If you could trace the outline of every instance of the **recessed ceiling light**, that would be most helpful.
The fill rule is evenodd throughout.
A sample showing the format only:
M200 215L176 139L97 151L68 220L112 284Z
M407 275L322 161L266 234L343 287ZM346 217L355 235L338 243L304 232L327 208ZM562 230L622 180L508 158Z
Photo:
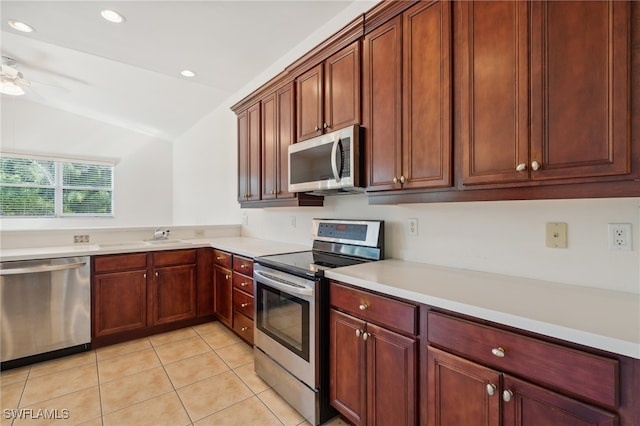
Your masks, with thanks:
M193 77L197 74L196 73L190 70L186 69L182 71L181 70L181 75L187 77Z
M14 20L9 20L8 23L11 27L19 31L28 33L31 32L35 31L34 28L23 22Z
M116 23L121 23L125 21L124 17L117 12L113 10L109 9L106 9L101 11L101 16L105 19L111 22Z

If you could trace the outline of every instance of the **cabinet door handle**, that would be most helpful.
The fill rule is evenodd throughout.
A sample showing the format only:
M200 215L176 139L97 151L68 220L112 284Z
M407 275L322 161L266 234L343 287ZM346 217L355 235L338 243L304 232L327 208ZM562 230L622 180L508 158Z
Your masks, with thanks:
M541 165L540 163L534 160L531 164L531 168L535 171L539 169L540 169Z
M244 308L250 305L250 303L243 303L242 302L241 307Z
M525 162L518 164L516 168L516 171L522 171L526 170L527 166Z
M229 274L225 274L225 279L227 279L227 281L230 277L230 275Z
M328 129L329 127L330 126L326 123L324 123L323 126L324 129Z
M503 393L503 400L506 402L510 402L513 396L513 395L512 391L508 390L504 390Z
M147 274L145 272L143 275L144 280L145 279L147 278Z
M362 337L365 342L371 335L372 334L366 332L362 334Z
M505 356L505 350L501 347L496 347L498 348L493 348L491 351L493 355L500 358L504 358Z
M369 307L368 305L363 303L359 305L359 310L363 311L368 309Z
M399 180L401 184L404 184L408 179L406 178L402 175Z
M494 395L496 390L496 386L490 383L486 385L487 394L490 396L492 396Z
M158 277L159 277L159 272L155 272L155 276Z
M361 330L357 329L356 329L355 333L356 337L360 338L359 337L361 336L362 332Z
M393 181L393 183L398 183L398 178L394 176Z
M315 131L319 131L320 129L316 124L315 129Z

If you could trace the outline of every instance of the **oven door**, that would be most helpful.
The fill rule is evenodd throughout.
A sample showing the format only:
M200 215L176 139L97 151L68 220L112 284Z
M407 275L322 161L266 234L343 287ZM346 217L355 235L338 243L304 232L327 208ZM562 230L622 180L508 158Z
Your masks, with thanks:
M255 304L255 323L254 344L289 372L312 388L318 388L315 372L316 363L315 354L316 334L315 313L316 309L315 294L315 281L302 278L256 264L254 268Z

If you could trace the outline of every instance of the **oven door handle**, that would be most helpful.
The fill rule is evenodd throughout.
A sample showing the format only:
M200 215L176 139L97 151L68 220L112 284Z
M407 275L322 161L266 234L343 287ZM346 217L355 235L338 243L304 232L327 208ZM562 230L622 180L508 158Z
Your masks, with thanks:
M290 294L305 296L309 297L313 296L313 289L305 287L299 287L286 284L268 277L260 271L254 271L254 275L258 277L260 281L272 287Z

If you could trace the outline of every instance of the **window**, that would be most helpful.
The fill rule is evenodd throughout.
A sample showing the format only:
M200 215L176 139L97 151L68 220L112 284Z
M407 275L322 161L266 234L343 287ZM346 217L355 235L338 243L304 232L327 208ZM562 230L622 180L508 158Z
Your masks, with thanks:
M0 217L50 217L73 216L113 216L113 163L77 160L70 160L10 154L2 154L0 161Z

